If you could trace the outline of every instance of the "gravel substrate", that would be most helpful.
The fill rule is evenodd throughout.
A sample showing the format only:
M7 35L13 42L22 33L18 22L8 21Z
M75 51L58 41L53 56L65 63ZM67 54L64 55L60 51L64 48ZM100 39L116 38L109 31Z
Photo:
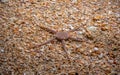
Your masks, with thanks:
M120 0L0 0L0 75L120 75ZM65 53L60 42L56 40L50 43L40 47L32 48L33 46L38 45L48 40L53 37L53 35L43 29L39 27L42 26L53 29L57 31L63 30L66 31L79 27L79 30L72 33L70 34L73 36L77 38L81 38L86 41L81 42L68 40L65 41L68 54ZM71 61L67 60L67 55L70 57Z

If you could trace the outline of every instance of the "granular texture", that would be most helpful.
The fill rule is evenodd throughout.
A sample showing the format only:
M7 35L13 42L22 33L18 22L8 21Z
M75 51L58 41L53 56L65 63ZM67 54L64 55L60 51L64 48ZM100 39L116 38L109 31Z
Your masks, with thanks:
M119 75L120 73L120 18L120 9L119 5L120 1L118 0L0 0L0 75L99 75ZM86 40L83 42L67 41L65 42L67 50L68 53L71 60L71 62L67 61L66 53L64 51L61 47L61 43L58 41L54 41L46 45L32 49L30 48L36 45L41 44L52 37L52 35L39 27L42 26L47 27L58 31L62 30L64 31L68 31L78 27L81 27L76 31L71 34L71 35L77 38L82 38Z

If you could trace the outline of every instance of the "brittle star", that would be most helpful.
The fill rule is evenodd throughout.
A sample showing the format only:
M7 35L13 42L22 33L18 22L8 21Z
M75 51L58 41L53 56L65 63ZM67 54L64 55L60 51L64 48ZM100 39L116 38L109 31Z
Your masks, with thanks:
M69 31L56 31L52 29L41 26L39 27L41 28L55 35L54 36L54 37L47 41L39 45L34 46L33 48L39 47L49 43L56 39L57 39L57 40L62 42L62 46L64 50L66 53L66 54L68 54L66 50L65 44L65 40L71 39L72 40L82 42L80 41L84 41L80 38L75 38L70 35L70 32L73 32L78 30L80 28L76 28ZM69 56L67 55L68 56L66 57L70 60Z

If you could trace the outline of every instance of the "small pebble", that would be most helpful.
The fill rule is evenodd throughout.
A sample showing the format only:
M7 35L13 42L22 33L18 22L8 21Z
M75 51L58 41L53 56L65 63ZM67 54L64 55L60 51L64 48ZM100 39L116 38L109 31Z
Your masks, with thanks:
M100 58L104 57L103 56L103 53L102 52L101 54L97 56Z
M3 54L4 50L5 49L1 49L0 52L2 52Z
M74 29L73 25L69 24L70 29Z
M90 31L96 31L97 29L98 28L94 26L90 26L86 28Z
M100 50L96 47L94 47L94 50L96 51Z
M115 61L111 60L108 60L109 63L113 63Z
M77 3L77 0L72 0L72 3Z
M80 35L84 33L81 31L80 31L76 33Z
M113 13L112 11L108 11L108 13L109 15Z

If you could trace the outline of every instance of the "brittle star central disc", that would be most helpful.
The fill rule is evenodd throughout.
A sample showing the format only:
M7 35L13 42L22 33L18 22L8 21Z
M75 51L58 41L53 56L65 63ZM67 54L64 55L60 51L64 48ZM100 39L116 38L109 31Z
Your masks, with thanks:
M70 37L68 33L69 32L65 32L62 31L58 32L57 32L55 36L58 40L65 40L69 38Z

